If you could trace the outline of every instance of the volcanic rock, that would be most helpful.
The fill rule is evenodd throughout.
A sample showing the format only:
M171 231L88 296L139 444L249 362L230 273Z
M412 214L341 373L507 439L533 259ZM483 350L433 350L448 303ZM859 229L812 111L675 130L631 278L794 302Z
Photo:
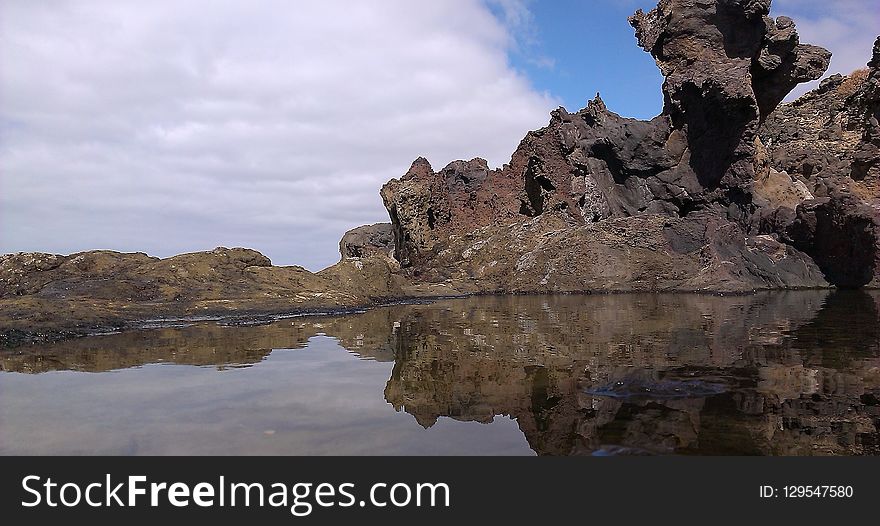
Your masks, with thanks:
M794 246L812 256L831 282L843 287L861 287L873 281L880 254L880 223L877 212L850 193L834 190L829 197L806 201L798 206L794 220L785 227L784 236Z
M736 202L742 200L741 192L747 192L753 178L754 137L760 123L798 83L818 79L829 65L831 54L822 48L800 44L793 20L784 17L774 20L768 17L771 1L733 0L706 2L690 0L662 0L654 10L646 14L640 10L630 19L641 47L653 55L664 77L664 114L669 116L673 127L686 134L690 153L688 164L704 187L710 191L719 187L733 194L728 197Z
M377 255L393 256L395 248L392 225L388 223L380 223L372 225L366 225L347 231L339 243L341 258L359 258Z
M774 112L760 130L760 144L766 146L767 163L780 181L786 180L811 194L804 199L772 200L758 214L762 219L762 231L780 233L780 238L811 255L831 282L843 286L880 285L880 152L880 37L875 43L873 56L867 67L848 76L835 75L822 82L819 88ZM785 184L776 184L780 190Z
M599 95L578 113L555 109L547 127L528 133L504 168L491 170L484 160L456 161L436 173L426 159L418 158L403 177L386 183L381 192L393 225L396 259L414 282L437 283L458 291L497 291L682 290L745 291L768 288L818 287L858 283L817 254L834 229L817 231L814 236L797 242L785 233L797 216L795 209L814 196L810 187L782 170L759 138L759 129L791 89L799 83L819 77L829 65L829 51L800 43L792 19L768 17L770 1L722 0L713 1L663 0L650 14L639 11L630 18L640 45L653 55L665 78L663 113L650 121L631 120L609 110ZM853 274L873 273L872 251L837 260L861 265ZM867 250L861 240L846 250Z
M880 128L877 124L880 105L880 69L876 66L859 70L847 77L837 74L823 81L819 88L806 94L794 102L782 106L767 119L760 131L760 141L766 146L771 166L801 180L816 193L824 195L827 184L837 184L851 189L856 195L874 205L880 204Z

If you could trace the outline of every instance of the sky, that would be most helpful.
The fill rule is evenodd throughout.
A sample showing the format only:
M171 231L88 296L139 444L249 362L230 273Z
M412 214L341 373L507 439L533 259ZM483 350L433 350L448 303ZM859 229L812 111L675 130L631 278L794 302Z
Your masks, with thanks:
M80 0L5 0L0 3L0 253L26 251L65 253L94 249L144 252L161 257L224 246L241 246L258 249L280 265L298 264L315 271L338 261L338 239L351 227L388 220L377 191L386 180L403 175L416 157L426 156L438 170L454 159L486 158L492 167L505 163L526 132L547 125L549 111L561 105L575 112L599 91L610 109L628 117L649 118L661 112L661 78L651 57L637 46L626 17L640 7L648 10L653 2L636 0L446 0L442 2L327 0L320 2L209 0L131 2ZM823 45L835 53L829 73L853 71L867 61L880 24L877 0L775 0L773 14L794 17L803 41Z

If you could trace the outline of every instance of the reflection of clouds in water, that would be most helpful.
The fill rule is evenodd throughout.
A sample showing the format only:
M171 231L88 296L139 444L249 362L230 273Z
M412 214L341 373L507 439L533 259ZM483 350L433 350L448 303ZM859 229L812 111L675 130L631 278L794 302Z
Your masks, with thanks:
M202 454L301 454L318 455L367 454L530 454L516 423L501 417L491 426L442 419L435 428L426 431L414 424L408 414L394 412L385 401L382 392L392 364L354 359L328 337L313 337L305 349L274 351L265 362L247 369L229 370L219 373L210 368L151 365L104 374L56 373L32 376L12 375L4 377L0 410L0 453Z

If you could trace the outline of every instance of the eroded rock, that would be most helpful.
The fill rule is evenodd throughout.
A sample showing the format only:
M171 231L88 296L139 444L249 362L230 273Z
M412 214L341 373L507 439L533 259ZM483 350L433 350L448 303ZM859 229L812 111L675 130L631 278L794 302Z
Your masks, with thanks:
M392 225L388 222L358 227L347 232L340 241L340 254L342 258L359 258L377 255L393 256L395 246Z
M793 220L785 227L784 236L794 246L812 256L831 282L843 287L855 288L869 284L875 278L877 262L880 258L878 240L880 236L880 216L871 208L850 193L835 190L828 197L806 201L798 206Z
M504 168L491 170L483 160L457 161L436 173L426 159L419 158L402 178L387 183L381 192L393 225L397 259L415 282L439 284L458 291L711 290L719 291L852 285L853 280L816 251L832 244L832 230L818 229L807 243L786 235L804 201L828 195L828 186L819 189L786 172L777 160L777 143L764 144L758 131L794 85L820 77L830 63L829 51L801 43L791 18L769 18L770 1L738 0L664 0L650 13L639 11L630 19L640 45L653 56L664 77L664 112L650 121L631 120L611 112L598 95L581 111L554 110L548 127L528 133ZM858 253L846 260L861 266L850 274L873 273L872 255ZM859 240L849 249L861 251L866 245ZM839 213L846 217L853 209L847 205ZM773 120L764 129L780 128Z
M822 82L819 88L774 112L760 130L760 142L766 146L769 166L790 177L793 183L808 189L811 195L800 201L772 202L759 214L764 218L763 231L780 233L780 238L809 253L823 269L831 282L846 287L880 284L880 172L880 127L877 122L880 109L880 38L877 39L873 55L866 68L846 76L834 75Z
M285 267L272 266L269 259L255 250L220 247L211 251L187 254L161 259L141 254L126 254L108 251L83 252L67 256L28 253L0 256L0 344L18 344L36 340L50 340L140 326L146 320L166 321L230 316L251 317L282 313L352 308L371 304L381 298L401 296L402 277L392 274L398 268L395 261L377 256L360 260L347 259L317 274L297 266Z

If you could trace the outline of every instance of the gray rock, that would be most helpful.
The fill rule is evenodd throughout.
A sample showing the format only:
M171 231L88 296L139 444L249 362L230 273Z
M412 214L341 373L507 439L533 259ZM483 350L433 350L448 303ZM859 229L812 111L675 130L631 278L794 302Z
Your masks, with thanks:
M345 233L339 244L340 253L342 258L360 258L380 254L390 257L394 250L394 240L392 226L389 222L358 227Z

